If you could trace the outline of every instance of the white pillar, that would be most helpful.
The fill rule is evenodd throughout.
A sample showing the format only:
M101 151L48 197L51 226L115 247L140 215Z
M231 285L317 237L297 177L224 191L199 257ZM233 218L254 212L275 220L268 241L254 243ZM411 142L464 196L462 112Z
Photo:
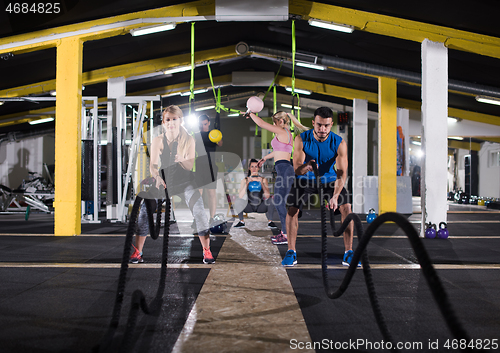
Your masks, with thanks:
M353 99L353 137L352 182L352 199L351 201L354 213L362 213L364 201L363 192L363 177L367 176L367 158L368 150L367 146L368 132L368 104L367 100L359 99Z
M447 222L447 154L448 148L447 133L448 127L447 123L448 109L448 56L447 49L443 43L432 42L426 39L422 43L422 147L424 156L421 180L422 211L421 228L421 237L425 231L425 223L430 222L437 225L441 222Z
M126 81L124 77L109 78L107 84L108 111L107 122L107 147L108 151L107 170L107 187L106 210L107 219L112 220L117 219L117 202L121 197L122 185L121 180L121 148L115 147L117 156L116 161L113 161L113 155L111 152L113 148L113 131L115 131L117 141L121 146L121 132L122 126L120 110L121 108L118 99L126 95ZM119 175L113 175L113 164L116 164L116 170ZM118 195L113 195L113 190L115 184L117 187Z
M398 108L397 117L397 124L402 127L404 138L404 144L403 146L405 158L404 163L404 167L403 176L408 176L410 175L409 171L410 167L409 158L409 137L410 133L409 124L409 109Z

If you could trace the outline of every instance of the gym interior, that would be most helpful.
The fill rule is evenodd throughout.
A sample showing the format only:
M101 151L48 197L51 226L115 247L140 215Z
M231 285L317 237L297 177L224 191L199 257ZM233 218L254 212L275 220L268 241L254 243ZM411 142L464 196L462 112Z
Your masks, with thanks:
M405 351L431 352L499 349L500 283L496 276L500 266L500 83L494 74L500 67L500 31L497 24L498 3L485 1L480 6L462 0L450 5L426 0L415 5L387 0L372 3L360 1L253 0L143 1L139 4L118 0L109 5L93 0L84 2L34 3L4 3L0 19L0 237L1 320L0 352L288 352ZM353 209L355 259L363 266L342 266L344 243L337 233L342 219L323 213L318 200L309 200L299 220L296 267L280 266L288 245L272 245L270 239L282 226L276 213L273 220L278 228L269 228L265 214L247 213L244 228L234 228L238 220L232 206L250 160L270 154L273 135L245 117L250 97L258 97L265 104L257 114L268 123L276 111L291 113L310 129L316 108L326 106L334 112L332 132L346 140L348 151L347 188ZM202 247L192 228L193 216L181 197L173 195L161 210L160 235L146 239L143 263L129 264L130 237L135 231L134 203L149 175L150 149L164 108L176 104L184 113L183 125L188 132L197 133L199 115L208 114L212 128L221 131L223 144L217 150L216 209L225 229L210 236L215 264L204 264ZM273 191L276 173L271 159L259 169Z

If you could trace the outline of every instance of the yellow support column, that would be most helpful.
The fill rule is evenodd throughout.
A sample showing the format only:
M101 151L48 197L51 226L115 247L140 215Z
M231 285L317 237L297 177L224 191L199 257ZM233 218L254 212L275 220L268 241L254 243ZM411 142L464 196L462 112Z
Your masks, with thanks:
M379 157L378 176L379 214L387 212L396 212L397 204L397 106L397 82L395 79L379 77L379 90L378 94L379 116L379 125L378 129L379 133Z
M57 99L56 103L55 152L55 198L54 202L55 212L55 218L54 235L81 235L81 120L82 98L82 69L83 43L80 38L73 37L61 40L57 47L56 72L56 87Z

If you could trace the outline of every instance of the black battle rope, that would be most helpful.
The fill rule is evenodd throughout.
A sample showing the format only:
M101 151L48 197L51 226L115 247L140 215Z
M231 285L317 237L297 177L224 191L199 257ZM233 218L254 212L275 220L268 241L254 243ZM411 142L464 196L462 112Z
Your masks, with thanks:
M366 250L368 244L376 230L383 224L387 222L395 222L404 232L408 238L436 302L439 307L444 319L455 338L469 340L469 336L459 321L453 309L443 286L433 266L429 256L416 230L406 218L398 213L390 212L382 214L376 218L364 232L360 218L352 212L346 217L338 231L335 230L333 210L330 209L330 222L334 236L340 236L347 228L350 222L354 222L359 243L353 254L350 265L339 288L335 292L328 283L327 262L328 253L327 244L326 210L324 203L324 186L321 182L316 164L312 164L313 169L320 190L322 251L321 251L323 283L327 296L331 299L339 298L346 290L355 272L360 259L363 266L363 272L370 300L377 324L385 340L392 343L393 341L380 307L373 280ZM392 350L397 351L393 343Z
M133 237L136 231L138 214L139 214L141 203L145 202L149 225L151 238L157 239L159 233L163 200L158 200L158 215L156 226L153 221L153 208L150 200L141 198L142 193L138 194L134 202L130 217L125 240L120 271L112 318L107 331L100 344L93 348L93 352L104 352L110 349L115 334L118 327L124 297ZM139 290L133 291L131 307L125 333L120 350L121 352L131 346L129 341L132 339L132 333L137 317L139 307L147 314L151 314L159 309L166 281L166 260L168 257L168 243L169 227L165 225L164 232L160 282L156 296L151 303L147 305L144 294ZM167 189L165 190L167 203L166 208L166 225L168 224L171 206L168 197Z
M125 291L127 274L133 237L137 226L137 220L141 204L144 200L146 208L151 239L158 239L161 223L161 215L163 200L158 200L157 205L157 217L156 226L154 223L154 213L153 206L157 200L145 199L146 194L141 192L137 196L134 202L129 221L124 247L116 297L111 321L107 331L100 344L94 347L93 352L104 352L110 349L115 334L118 327L123 300ZM160 279L156 295L149 305L146 302L145 296L141 290L137 289L132 294L131 305L124 335L119 350L121 352L126 352L132 347L133 335L137 320L138 314L140 308L146 315L153 315L158 313L162 303L162 299L166 283L166 277L168 254L169 225L171 208L170 199L168 193L168 188L165 188L166 207ZM173 177L172 168L168 168L167 179L163 169L161 170L162 178L168 185L172 185ZM171 150L171 159L177 152L177 143L173 143Z

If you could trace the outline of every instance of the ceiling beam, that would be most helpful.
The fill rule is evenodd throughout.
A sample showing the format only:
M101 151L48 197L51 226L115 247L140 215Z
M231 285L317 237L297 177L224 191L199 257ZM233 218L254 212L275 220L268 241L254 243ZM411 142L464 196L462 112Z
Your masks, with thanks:
M481 147L481 143L475 142L468 142L464 141L452 140L448 139L448 146L449 148L462 149L476 151L480 151Z
M55 47L60 39L70 37L77 36L83 41L96 40L126 34L132 29L164 22L181 22L210 19L215 16L215 4L214 0L203 0L132 13L63 26L8 37L0 39L0 54L9 53L13 53L18 54Z
M337 86L306 80L295 78L295 88L305 89L315 93L347 99L366 99L368 102L378 104L378 94L370 92ZM292 87L292 77L278 76L275 83L279 86L284 87Z
M409 20L331 5L304 0L290 0L289 7L290 13L299 15L305 20L312 18L354 26L358 30L376 34L414 41L421 43L426 38L432 41L443 42L449 48L493 57L500 58L500 39L495 37ZM178 22L208 19L213 19L215 14L215 0L202 0L181 4L137 12L43 30L4 38L0 39L0 54L7 53L19 53L55 47L59 39L66 36L79 36L83 41L100 39L129 33L130 30L136 28L163 20L174 19Z
M353 99L364 99L373 104L378 104L378 94L376 93L338 86L315 82L296 78L295 83L297 88L313 91L318 94L352 100ZM468 111L460 109L449 107L448 112L449 116L484 123L500 126L500 117L491 115ZM130 95L149 95L158 94L163 95L180 93L189 91L189 82L172 85L159 87L148 90L138 92L130 93ZM22 120L26 115L44 114L45 109L0 116L0 123L3 123L5 119L11 121L16 118ZM420 111L421 107L421 102L402 98L398 98L397 103L398 107ZM231 75L218 76L213 78L215 86L227 86L231 84ZM278 76L275 82L278 86L285 87L291 87L292 77ZM209 79L195 81L196 88L212 88L211 83Z
M479 139L491 142L500 143L500 137L496 136L474 136L473 138Z
M129 78L129 77L145 75L157 72L161 74L164 70L180 66L190 65L191 61L189 53L156 59L126 64L84 72L82 76L83 85L88 85L106 82L109 78L122 77ZM0 90L0 97L17 97L47 93L56 89L56 79L36 83L12 88ZM234 45L220 48L195 52L195 64L201 64L205 62L232 59L240 56L235 52Z
M378 104L378 94L359 90L342 87L295 78L296 88L306 89L314 92L320 94L348 99L366 99L369 103ZM456 108L448 107L448 115L452 117L484 123L500 126L500 117L481 113L468 111ZM397 102L398 107L403 108L421 111L421 102L398 97ZM277 85L285 87L291 87L291 78L280 76L277 80Z
M500 38L455 29L421 22L408 20L390 16L377 14L343 7L302 0L290 0L289 5L289 13L302 16L302 19L307 20L311 18L353 26L357 30L422 43L426 38L432 41L444 43L447 48L454 49L479 54L496 58L500 58Z
M131 93L131 95L159 95L166 96L179 94L185 92L189 92L190 88L190 82L179 83L179 84L157 87L150 89ZM232 75L230 74L225 75L213 77L214 86L230 86L232 82ZM211 93L212 85L210 79L202 79L194 82L194 90L199 89L208 88Z
M37 120L41 117L45 115L55 115L55 106L45 108L37 109L21 112L0 116L0 127L4 127L6 126L20 124Z

